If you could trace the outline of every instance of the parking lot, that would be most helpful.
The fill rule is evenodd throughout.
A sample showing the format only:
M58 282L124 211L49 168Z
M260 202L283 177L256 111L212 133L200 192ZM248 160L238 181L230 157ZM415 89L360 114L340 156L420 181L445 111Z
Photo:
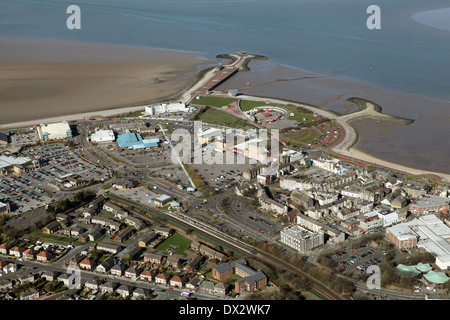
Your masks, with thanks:
M335 263L335 266L338 271L345 275L359 279L363 279L367 273L367 268L372 265L378 265L382 263L386 252L381 248L376 248L368 244L364 244L357 247L349 247L347 246L342 248L330 257Z
M77 151L73 151L63 143L51 143L46 145L34 146L24 151L31 156L40 159L41 167L34 171L17 175L13 174L0 177L0 201L9 203L13 212L18 213L26 212L50 203L54 196L60 196L64 194L56 194L60 190L70 190L73 186L66 183L61 177L71 175L79 179L87 182L91 180L104 180L108 178L108 174L107 170L82 158Z
M171 156L171 152L169 144L165 142L164 136L157 136L145 137L148 138L159 138L160 140L159 146L145 149L120 148L116 142L105 144L98 144L96 148L120 161L131 165L146 166L150 168L172 165Z
M259 211L253 208L247 199L242 198L232 197L227 202L227 216L233 220L236 221L247 229L264 234L270 236L278 235L279 231L284 227L280 222L273 220L270 216Z

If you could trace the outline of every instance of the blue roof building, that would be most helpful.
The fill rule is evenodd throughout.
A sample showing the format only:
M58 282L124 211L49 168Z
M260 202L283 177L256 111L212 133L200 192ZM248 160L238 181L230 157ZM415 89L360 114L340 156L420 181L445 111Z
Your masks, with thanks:
M141 135L137 133L127 133L120 135L117 137L117 141L119 145L119 147L124 148L142 149L144 148L157 147L160 140L156 138L154 139L142 139Z

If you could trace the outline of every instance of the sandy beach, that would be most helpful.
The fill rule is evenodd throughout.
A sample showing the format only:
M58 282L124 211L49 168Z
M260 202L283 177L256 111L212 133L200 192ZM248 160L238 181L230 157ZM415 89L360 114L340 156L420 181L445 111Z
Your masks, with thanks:
M424 170L417 169L405 166L377 158L360 150L356 148L350 148L348 155L358 159L366 161L400 171L409 173L413 175L429 175L429 174L438 176L450 183L450 175L448 174L435 172Z
M200 53L192 53L170 50L78 42L25 39L1 38L0 61L0 108L2 112L0 124L68 115L91 111L143 104L174 98L192 84L199 65L210 62L201 58Z

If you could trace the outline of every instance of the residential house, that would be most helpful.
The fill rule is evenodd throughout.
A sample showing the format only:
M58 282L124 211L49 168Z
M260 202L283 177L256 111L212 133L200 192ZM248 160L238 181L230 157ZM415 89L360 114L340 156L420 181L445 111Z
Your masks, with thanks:
M95 216L91 218L90 221L93 224L97 224L103 227L108 228L112 231L116 231L120 230L122 223L113 219L107 217L101 216Z
M155 232L163 236L165 236L167 237L171 235L174 231L175 230L165 227L158 226L160 227L154 227Z
M216 259L223 262L227 261L227 256L222 253L215 250L205 245L201 245L203 246L200 246L199 250L201 254L208 256L209 259Z
M9 250L9 254L14 256L18 258L20 258L22 255L23 250L20 247L16 246L14 247Z
M214 294L215 290L215 287L214 282L210 281L203 281L200 285L198 290L206 293L213 294Z
M42 273L41 277L50 282L55 281L57 278L58 277L58 273L53 271L46 271Z
M214 289L214 293L218 295L225 296L230 290L230 285L225 283L219 282L215 284Z
M104 202L103 209L104 209L110 212L115 216L118 218L122 219L128 215L128 214L124 208L122 208L122 207L110 202L106 202L105 204Z
M78 227L72 227L74 228L70 228L70 236L73 237L78 237L85 232L86 232L86 229Z
M89 259L85 258L87 259L83 259L80 263L80 267L81 269L90 270L88 271L94 270L95 266L96 266L96 262L93 260Z
M126 254L124 258L127 259L135 260L141 255L143 248L136 246L135 246Z
M138 268L128 268L125 272L125 277L130 279L135 280L139 277L141 270Z
M228 263L222 263L218 265L217 265L212 268L212 277L217 280L222 281L227 278L233 275L234 274L234 270L233 266Z
M191 260L185 267L185 271L190 272L195 272L203 262L205 258L204 256L197 256Z
M199 242L200 241L194 240L191 243L191 249L196 250L194 251L199 251L201 246L203 245Z
M18 268L16 264L12 263L8 263L7 265L3 267L3 270L2 268L4 274L12 273L16 272Z
M185 286L185 288L191 291L195 291L200 285L202 281L201 279L197 277L192 277Z
M12 247L6 243L2 243L1 245L0 243L0 253L6 255L10 254L9 253L9 249Z
M142 220L136 217L134 217L130 215L128 215L128 216L124 218L124 222L127 224L132 226L138 230L141 230L145 228L146 227L146 223Z
M18 279L22 285L27 283L31 283L35 281L35 275L30 273L28 274L24 274L19 276Z
M181 277L177 275L174 275L170 280L170 286L175 287L183 288L181 287L183 287L186 280L184 277Z
M171 276L166 274L160 273L155 278L155 283L160 284L166 285L168 284L171 277L169 277Z
M36 260L40 262L45 262L43 263L50 262L53 258L53 254L44 250L40 252L36 255Z
M103 233L99 230L97 229L93 229L89 231L87 235L88 239L88 241L94 241L100 238L102 234Z
M105 293L113 293L118 286L118 283L112 282L106 282L100 285L100 290Z
M87 281L86 280L85 287L91 290L98 290L100 287L102 283L102 281L98 279L91 279Z
M31 290L24 291L20 293L20 300L33 300L39 298L39 292L35 289L29 289Z
M148 247L158 236L158 234L154 232L151 232L151 233L144 236L138 243L139 246L142 247Z
M56 221L53 221L42 228L42 232L48 234L52 234L57 231L61 228L61 226L60 222Z
M133 292L132 297L135 299L144 299L149 294L149 290L145 288L136 288Z
M146 252L145 254L144 252L144 262L149 262L150 264L161 265L163 260L164 256L160 254Z
M74 256L71 260L70 258L69 265L75 266L78 266L81 261L83 260L83 256L79 255Z
M104 242L101 242L96 245L97 250L104 251L113 254L117 254L120 250L121 252L122 247L116 244L112 244Z
M64 286L68 287L70 282L69 275L65 273L62 273L62 274L58 276L57 280L63 282Z
M118 232L120 233L116 235L113 240L115 241L122 242L123 242L130 238L134 231L134 229L130 227L128 227Z
M121 264L115 264L110 270L110 274L116 276L122 276L124 272L124 266Z
M106 259L99 265L97 266L96 271L103 274L107 274L114 265L114 257L111 256Z
M123 298L127 298L128 297L132 294L133 290L133 287L124 284L117 288L116 292L122 296Z
M22 254L24 260L26 260L30 261L35 259L35 253L33 249L31 248L24 250Z
M1 280L0 283L0 291L10 291L13 287L13 285L11 281L9 280Z
M168 256L166 260L166 264L168 267L179 268L179 267L181 264L181 259L175 256Z
M146 270L144 270L140 275L140 279L142 280L153 281L155 278L156 273L152 271Z

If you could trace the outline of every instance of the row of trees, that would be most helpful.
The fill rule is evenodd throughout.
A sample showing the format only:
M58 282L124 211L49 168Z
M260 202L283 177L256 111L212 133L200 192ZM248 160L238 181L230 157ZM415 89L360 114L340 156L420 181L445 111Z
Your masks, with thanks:
M92 201L95 197L94 193L90 191L79 191L70 198L65 199L58 202L52 206L48 206L47 212L51 213L55 213L64 212L68 210L73 209L77 207L86 202Z

